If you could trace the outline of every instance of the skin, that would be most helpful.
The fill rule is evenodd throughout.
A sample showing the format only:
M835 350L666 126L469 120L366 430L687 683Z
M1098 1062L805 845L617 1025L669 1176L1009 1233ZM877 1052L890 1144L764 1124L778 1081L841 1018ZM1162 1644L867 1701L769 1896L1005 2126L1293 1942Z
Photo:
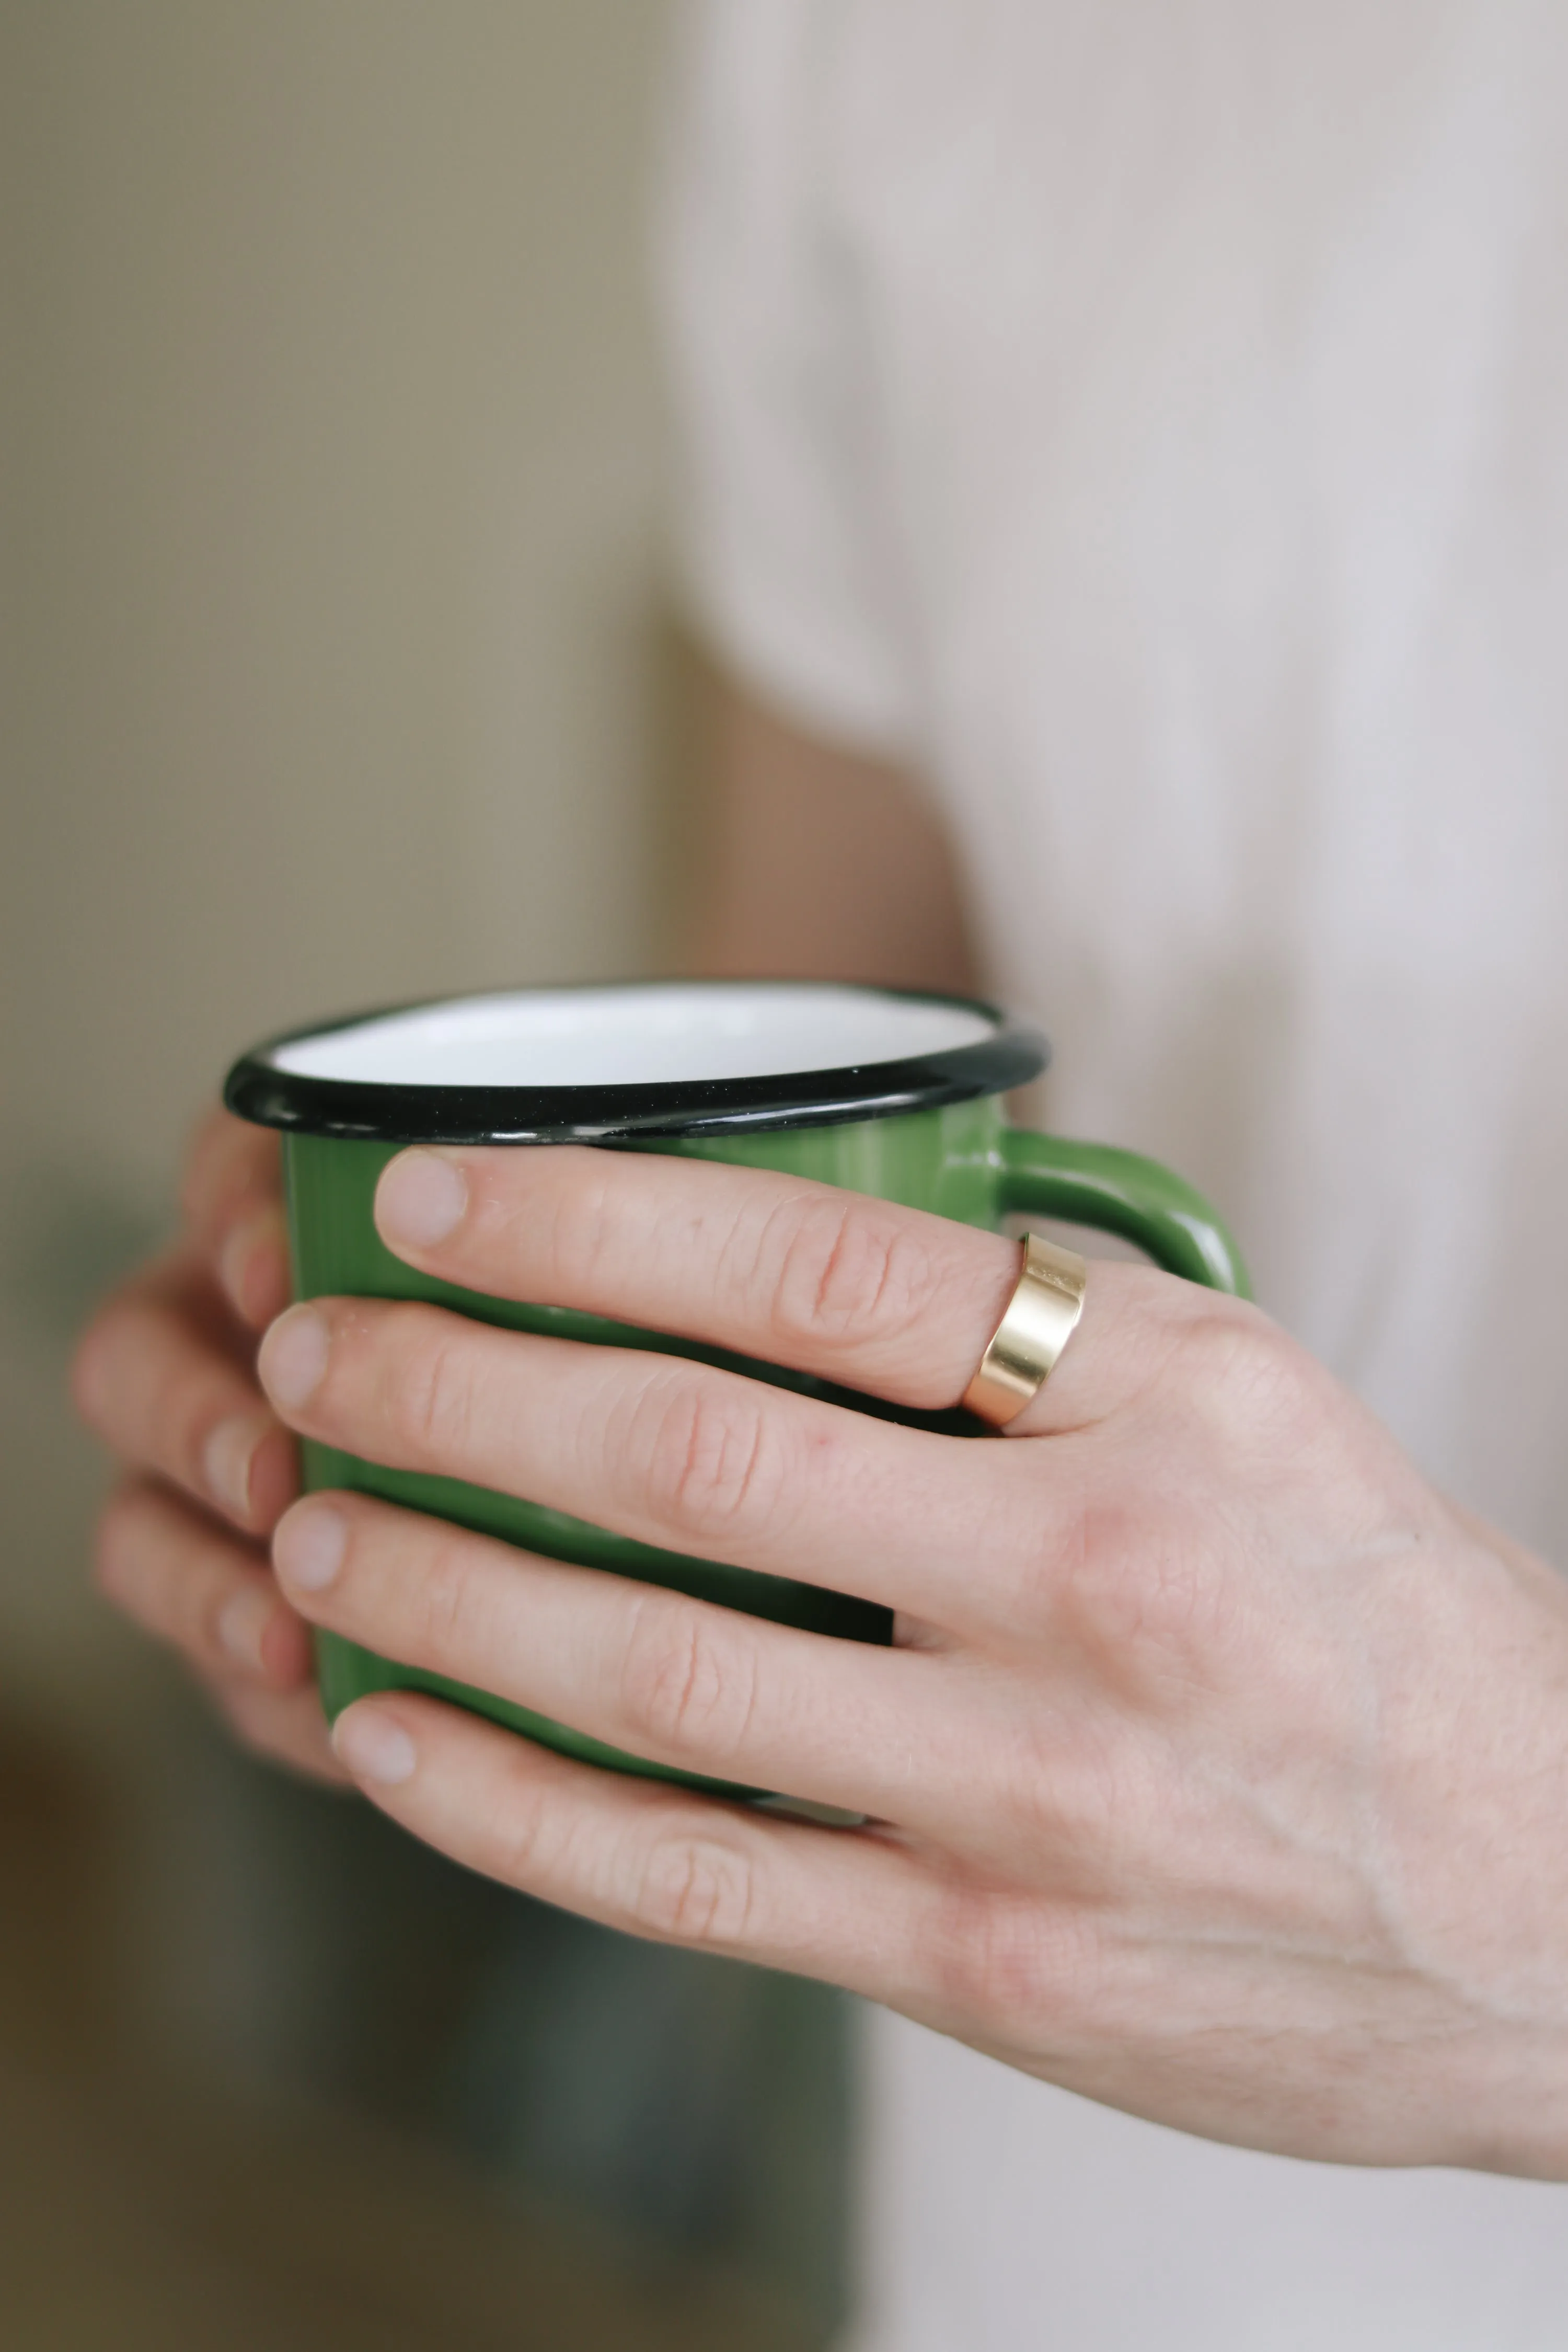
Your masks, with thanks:
M193 1163L187 1243L100 1315L78 1366L82 1405L135 1469L105 1523L99 1573L114 1598L189 1654L247 1737L309 1769L345 1770L394 1819L479 1869L622 1928L832 1979L1049 2079L1149 2117L1234 2143L1356 2163L1440 2163L1568 2178L1568 1592L1550 1570L1447 1505L1358 1403L1256 1309L1135 1267L1097 1265L1081 1323L1050 1382L1002 1442L975 1444L884 1423L686 1360L500 1332L426 1306L320 1300L271 1322L250 1386L247 1340L281 1304L277 1213L266 1141L215 1126ZM932 1217L760 1171L563 1150L405 1153L382 1178L377 1223L409 1262L473 1288L617 1315L930 1408L959 1397L1016 1279L1016 1245ZM380 1460L509 1488L649 1541L864 1593L899 1612L892 1650L831 1642L514 1549L358 1496L289 1501L290 1430ZM307 1621L494 1690L651 1759L867 1817L832 1829L577 1765L436 1702L399 1695L352 1706L329 1749L304 1679ZM817 923L758 885L745 937L775 970ZM958 894L938 855L949 931L962 954ZM744 791L723 854L744 861Z
M276 1137L216 1110L194 1137L181 1194L184 1230L176 1249L142 1269L104 1302L79 1342L71 1381L78 1410L123 1466L96 1533L93 1577L107 1599L184 1656L243 1743L273 1760L342 1786L348 1777L331 1751L312 1685L308 1631L269 1575L268 1538L299 1486L294 1447L255 1379L256 1342L290 1296ZM697 667L697 758L703 786L701 884L686 968L720 976L788 973L967 990L976 981L952 849L928 802L891 766L798 730L705 666Z
M268 1538L299 1488L296 1446L259 1389L255 1368L257 1339L289 1297L277 1138L215 1111L197 1130L182 1191L184 1231L176 1246L143 1267L105 1301L82 1338L73 1365L72 1391L79 1412L118 1457L122 1472L99 1520L93 1576L104 1597L184 1656L244 1744L297 1770L344 1786L348 1776L333 1756L312 1683L309 1630L282 1598L269 1567Z

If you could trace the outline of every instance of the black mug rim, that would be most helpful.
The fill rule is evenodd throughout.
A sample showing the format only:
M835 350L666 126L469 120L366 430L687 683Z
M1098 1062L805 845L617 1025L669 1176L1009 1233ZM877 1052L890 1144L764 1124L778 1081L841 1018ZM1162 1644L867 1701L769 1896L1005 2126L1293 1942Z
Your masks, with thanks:
M744 1133L848 1123L908 1114L1008 1091L1037 1076L1050 1060L1047 1040L987 1000L949 992L820 981L773 980L749 979L578 982L582 993L613 989L767 987L771 989L842 987L858 993L973 1012L993 1023L993 1034L964 1045L907 1058L752 1077L568 1087L420 1086L315 1076L280 1069L271 1057L286 1047L391 1016L518 993L517 990L463 992L364 1010L290 1030L251 1047L228 1071L222 1095L227 1109L249 1122L297 1134L361 1141L460 1144L595 1143Z

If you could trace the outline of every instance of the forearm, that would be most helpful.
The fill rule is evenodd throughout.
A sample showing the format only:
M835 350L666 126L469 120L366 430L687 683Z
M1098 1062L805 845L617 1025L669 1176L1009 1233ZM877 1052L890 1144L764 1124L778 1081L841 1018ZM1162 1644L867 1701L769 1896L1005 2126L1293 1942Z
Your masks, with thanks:
M700 793L688 917L679 959L686 968L721 976L756 974L818 977L967 992L978 983L953 847L932 804L897 766L810 734L704 664L698 681Z

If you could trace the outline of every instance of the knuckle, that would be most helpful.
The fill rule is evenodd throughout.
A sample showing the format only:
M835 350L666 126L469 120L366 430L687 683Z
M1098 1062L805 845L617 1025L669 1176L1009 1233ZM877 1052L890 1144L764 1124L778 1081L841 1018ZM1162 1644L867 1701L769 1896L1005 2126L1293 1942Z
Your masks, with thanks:
M947 2013L961 2022L1005 2021L1012 2036L1027 2021L1032 2042L1042 2021L1059 2017L1066 2004L1081 2000L1089 1968L1088 1938L1068 1911L965 1887L950 1891L940 1906L928 1944L940 1998Z
M1147 1550L1136 1574L1128 1579L1121 1612L1129 1659L1147 1661L1152 1654L1196 1664L1212 1651L1216 1583L1204 1563L1180 1544L1167 1542Z
M187 1225L200 1232L231 1213L236 1203L247 1196L255 1200L281 1196L281 1160L277 1136L240 1121L217 1105L200 1120L188 1145L179 1188L179 1205Z
M1131 1511L1123 1502L1106 1498L1079 1451L1069 1444L1062 1444L1056 1467L1054 1507L1042 1512L1020 1548L1016 1576L1001 1584L1001 1599L1012 1604L1024 1628L1032 1633L1049 1631L1060 1617L1091 1613L1101 1566L1100 1544L1109 1540L1114 1556L1121 1556L1121 1536L1111 1521L1119 1510L1131 1528ZM1011 1469L1011 1459L1004 1454L1002 1469Z
M793 1227L785 1242L774 1293L773 1318L777 1335L787 1341L835 1342L898 1337L918 1320L929 1306L935 1287L934 1269L925 1246L910 1229L872 1203L855 1196L847 1201L813 1201L793 1212Z
M1109 1710L1082 1709L1071 1722L1047 1725L1035 1718L1024 1727L1002 1759L997 1812L1014 1839L1022 1837L1035 1853L1047 1854L1055 1890L1096 1900L1116 1881L1136 1843L1142 1814L1136 1768L1121 1729Z
M741 1945L746 1941L754 1906L755 1873L748 1855L715 1839L695 1834L679 1834L656 1840L643 1859L634 1905L636 1916L650 1933L668 1941L714 1947Z
M437 1541L408 1586L415 1618L414 1639L421 1655L440 1659L462 1645L472 1628L473 1586L460 1540Z
M740 1379L659 1375L644 1393L634 1416L632 1458L640 1466L655 1514L690 1536L721 1538L753 1517L766 1517L781 1492L782 1473L760 1392L755 1400L745 1392L750 1384Z
M261 1328L288 1303L289 1283L287 1233L280 1204L272 1203L230 1222L214 1236L210 1256L229 1303L252 1328Z
M420 1317L396 1319L389 1334L391 1343L385 1407L390 1431L395 1441L416 1459L438 1457L462 1449L474 1426L477 1398L470 1357L459 1343Z
M546 1892L563 1863L569 1863L570 1828L563 1843L562 1826L542 1790L523 1769L503 1773L490 1798L487 1819L481 1815L479 1842L486 1869L502 1881L521 1888Z
M1186 1507L1163 1496L1154 1511L1136 1496L1100 1492L1085 1501L1076 1518L1068 1559L1055 1571L1058 1603L1114 1683L1143 1685L1154 1655L1194 1665L1212 1652L1226 1611L1227 1580L1224 1571L1225 1539L1212 1512L1195 1523Z
M542 1198L530 1201L526 1213L531 1221L542 1214L542 1227L534 1246L563 1296L571 1297L591 1291L621 1233L611 1208L610 1176L600 1164L606 1155L593 1150L574 1151L569 1147L546 1168ZM570 1180L551 1184L550 1180L564 1174Z
M662 1749L700 1753L709 1759L731 1756L743 1744L754 1707L754 1674L743 1649L726 1645L689 1605L651 1596L637 1607L621 1673L621 1706L632 1734Z
M1207 1313L1186 1328L1177 1342L1178 1378L1201 1412L1223 1432L1245 1432L1249 1445L1272 1436L1285 1444L1291 1443L1315 1405L1310 1360L1279 1330L1255 1309L1237 1305Z
M251 1130L219 1101L212 1101L196 1116L187 1136L182 1171L182 1183L199 1182L213 1163L222 1163L254 1148L251 1143Z

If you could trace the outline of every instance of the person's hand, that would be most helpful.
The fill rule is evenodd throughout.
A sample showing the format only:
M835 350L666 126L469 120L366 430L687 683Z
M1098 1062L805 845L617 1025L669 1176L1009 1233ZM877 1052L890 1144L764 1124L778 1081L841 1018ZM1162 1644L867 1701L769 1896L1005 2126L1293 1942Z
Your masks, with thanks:
M1346 2162L1464 2165L1568 2177L1568 1597L1550 1570L1467 1521L1424 1482L1373 1418L1256 1309L1141 1269L1101 1264L1058 1370L1005 1442L973 1442L885 1423L696 1361L500 1331L425 1305L337 1300L291 1309L264 1341L261 1377L293 1427L376 1461L505 1488L655 1544L868 1595L900 1612L897 1647L839 1643L523 1551L360 1496L311 1497L283 1517L274 1546L281 1582L306 1616L396 1657L486 1688L658 1762L868 1816L863 1829L826 1828L581 1765L423 1696L378 1695L340 1718L337 1751L374 1802L409 1829L483 1872L619 1927L831 1979L1074 2090L1215 2138ZM658 1157L550 1149L405 1154L381 1181L380 1230L406 1259L460 1286L610 1315L816 1373L911 1407L948 1407L961 1395L1016 1279L1016 1245L930 1216L776 1175Z
M184 1654L247 1745L328 1780L345 1777L332 1756L311 1677L309 1631L276 1588L265 1541L298 1487L294 1444L262 1396L254 1370L257 1335L288 1301L289 1286L277 1137L216 1111L196 1135L183 1191L185 1232L172 1250L141 1269L101 1306L78 1348L71 1385L79 1412L126 1466L100 1522L94 1565L100 1590L129 1615Z

